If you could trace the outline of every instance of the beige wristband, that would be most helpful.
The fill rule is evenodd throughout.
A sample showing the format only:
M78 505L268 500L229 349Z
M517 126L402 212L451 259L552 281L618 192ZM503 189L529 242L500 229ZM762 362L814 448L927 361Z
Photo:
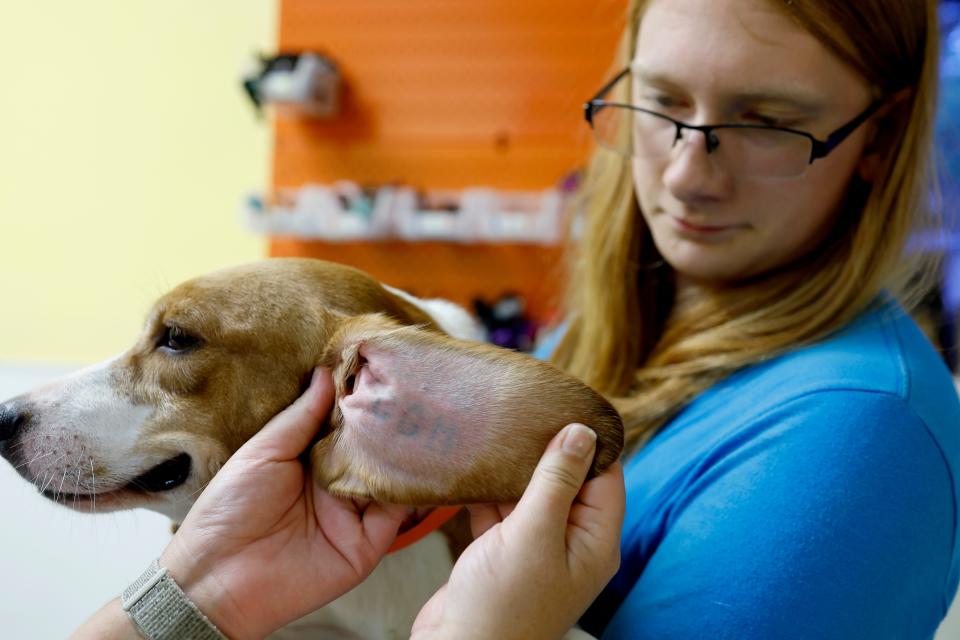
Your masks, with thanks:
M122 607L135 623L143 636L149 640L228 640L217 628L196 606L186 595L164 568L155 560L142 575L121 594Z

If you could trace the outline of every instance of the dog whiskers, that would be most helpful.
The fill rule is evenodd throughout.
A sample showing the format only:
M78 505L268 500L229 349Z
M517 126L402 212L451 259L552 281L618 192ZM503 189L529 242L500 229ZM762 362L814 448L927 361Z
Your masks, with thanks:
M91 476L93 489L92 494L92 510L93 514L96 514L96 493L95 472L93 458L90 458Z
M18 439L17 446L21 446L26 443L32 442L45 436L41 434L36 434L31 436L26 436Z
M44 493L47 485L52 481L55 474L53 471L50 471L48 475L45 471L45 479L43 485L39 487L40 493Z
M40 490L41 493L44 493L47 487L53 480L55 476L55 470L51 468L49 472L49 476L44 483ZM55 460L50 466L52 467L55 465L67 455L65 453Z
M222 467L222 464L217 464L215 468L211 468L211 475L209 480L196 490L192 492L188 497L191 498L196 498L199 494L203 492Z
M51 451L46 453L38 455L34 458L15 467L16 470L19 470L20 468L30 464L45 457L53 454L54 452Z
M210 481L208 481L205 483L200 487L189 495L190 498L194 498L204 491L209 484Z
M34 442L43 438L43 436L39 435L33 435L35 436L30 436L19 439L11 446L11 451L21 451L25 449L30 444Z
M64 468L61 481L57 491L54 496L54 501L57 502L59 501L59 497L62 493L63 485L67 474L67 470L68 469Z
M77 480L76 487L79 489L81 485L81 468L80 461L82 460L83 452L83 448L81 445L81 450L78 457Z

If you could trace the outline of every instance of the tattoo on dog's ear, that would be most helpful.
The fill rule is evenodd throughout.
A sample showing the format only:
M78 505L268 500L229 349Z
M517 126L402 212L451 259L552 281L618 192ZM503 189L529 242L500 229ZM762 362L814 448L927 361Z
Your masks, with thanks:
M365 315L344 322L330 342L325 360L332 363L336 394L329 432L310 452L316 479L335 494L413 505L429 505L511 501L519 499L550 439L567 424L581 421L599 434L591 476L603 471L618 458L623 446L623 423L614 408L596 392L552 366L525 355L491 346L454 339L424 328L399 325L381 315Z

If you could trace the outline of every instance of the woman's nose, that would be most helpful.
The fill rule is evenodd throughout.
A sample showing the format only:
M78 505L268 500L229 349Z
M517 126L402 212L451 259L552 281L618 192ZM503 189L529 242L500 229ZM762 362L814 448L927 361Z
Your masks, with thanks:
M712 153L708 152L706 134L700 131L685 130L673 147L662 176L663 184L678 201L689 203L722 199L729 194L732 182L730 175L719 166L716 161L719 148L715 148Z

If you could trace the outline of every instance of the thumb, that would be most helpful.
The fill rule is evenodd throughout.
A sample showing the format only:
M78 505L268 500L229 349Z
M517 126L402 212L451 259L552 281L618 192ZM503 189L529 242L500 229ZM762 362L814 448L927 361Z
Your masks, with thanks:
M281 461L294 459L306 449L331 409L334 397L334 386L329 370L319 367L314 370L310 384L306 391L289 406L274 417L237 452L240 453L256 453L257 457Z
M567 522L572 504L581 489L591 465L596 446L596 433L582 424L575 423L566 426L550 442L535 471L529 484L517 506L515 511L527 514L523 519L536 523L546 531L562 531Z

